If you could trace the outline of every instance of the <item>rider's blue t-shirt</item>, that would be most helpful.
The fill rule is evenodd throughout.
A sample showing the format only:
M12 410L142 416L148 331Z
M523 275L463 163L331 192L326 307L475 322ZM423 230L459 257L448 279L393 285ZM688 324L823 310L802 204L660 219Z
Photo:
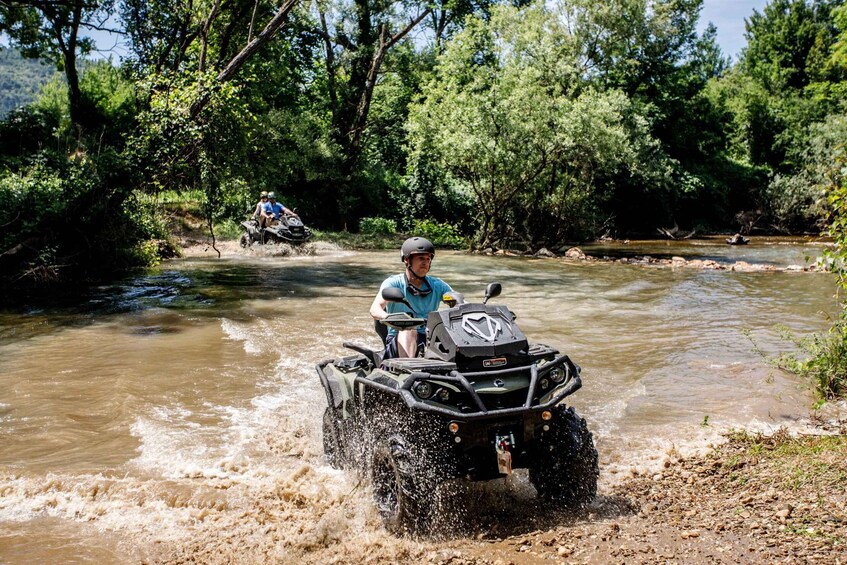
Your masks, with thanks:
M414 309L413 317L426 319L429 312L436 311L441 303L444 294L453 290L449 285L437 277L426 276L421 286L421 292L425 293L428 288L432 291L424 295L414 295L410 289L405 274L399 274L387 278L379 288L380 296L383 289L391 286L401 289L404 293L405 298ZM385 310L390 314L400 312L408 312L409 310L405 305L389 301ZM423 325L416 329L420 333L425 333L427 327ZM397 330L393 328L388 328L389 334L396 334Z
M265 202L261 205L265 213L266 214L273 215L277 220L283 212L284 206L277 202Z

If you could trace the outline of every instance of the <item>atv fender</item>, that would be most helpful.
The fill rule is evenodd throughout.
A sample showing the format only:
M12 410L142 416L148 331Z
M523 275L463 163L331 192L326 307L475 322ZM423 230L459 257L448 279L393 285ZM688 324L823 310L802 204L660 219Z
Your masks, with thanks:
M317 365L317 371L327 397L328 405L337 410L342 410L348 400L352 399L354 393L353 388L356 376L360 374L361 370L353 368L349 371L336 367L336 360L326 360Z

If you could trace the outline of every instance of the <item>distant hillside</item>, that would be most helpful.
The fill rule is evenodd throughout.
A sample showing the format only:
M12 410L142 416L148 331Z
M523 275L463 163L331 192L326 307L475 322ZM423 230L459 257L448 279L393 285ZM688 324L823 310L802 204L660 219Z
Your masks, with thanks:
M44 64L37 60L23 58L16 50L0 48L0 117L4 116L11 110L19 106L27 104L33 100L40 86L49 80L56 72L55 66Z

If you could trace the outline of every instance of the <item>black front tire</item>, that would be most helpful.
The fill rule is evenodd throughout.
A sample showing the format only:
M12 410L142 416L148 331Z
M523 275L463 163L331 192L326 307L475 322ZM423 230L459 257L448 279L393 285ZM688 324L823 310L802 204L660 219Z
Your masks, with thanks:
M423 480L419 471L420 461L416 461L404 440L398 436L393 436L387 440L380 440L374 450L372 466L372 478L374 499L386 529L395 534L415 534L425 532L429 526L431 510L430 492L423 486L428 483Z
M594 445L592 434L588 429L585 420L577 415L573 408L559 406L554 413L553 426L541 441L530 469L530 480L537 491L540 498L557 505L567 507L577 507L590 503L596 495L599 472L597 451Z
M336 417L335 412L332 407L326 407L323 417L323 445L325 457L330 466L336 469L340 469L343 467L344 459L342 451L339 424Z
M251 243L249 234L245 233L242 233L239 241L241 248L245 248L249 247L250 243Z

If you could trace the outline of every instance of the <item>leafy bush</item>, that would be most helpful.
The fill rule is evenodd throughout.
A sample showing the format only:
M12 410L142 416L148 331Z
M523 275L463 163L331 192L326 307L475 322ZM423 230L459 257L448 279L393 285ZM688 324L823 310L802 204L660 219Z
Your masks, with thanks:
M796 338L786 328L781 329L782 337L793 342L808 358L800 359L798 355L785 353L777 358L776 363L779 367L810 380L814 385L817 393L822 400L839 398L847 394L847 374L845 370L847 362L847 323L843 320L835 324L827 333L813 334L803 338Z
M218 239L234 240L240 237L242 230L239 222L229 219L225 219L215 225L215 234Z
M4 251L20 243L37 230L41 224L56 220L62 212L62 200L63 184L59 174L37 164L22 174L10 174L0 178L0 225L4 226L0 236L0 244Z
M359 224L360 232L365 235L388 234L392 234L397 232L396 222L393 220L380 217L367 217L361 219Z
M457 247L462 247L466 245L465 239L454 225L444 222L440 223L429 219L424 220L417 220L414 225L412 230L415 235L424 237L433 242L436 246Z
M774 362L777 366L808 379L814 384L817 393L823 401L847 396L847 304L843 295L847 288L847 152L841 139L844 135L832 136L828 133L847 127L847 116L838 116L827 125L818 128L806 174L811 179L809 183L823 191L829 212L828 234L833 237L834 247L825 251L821 265L837 275L837 284L841 287L841 313L829 331L798 338L785 328L780 328L781 336L795 345L801 353L783 353Z

